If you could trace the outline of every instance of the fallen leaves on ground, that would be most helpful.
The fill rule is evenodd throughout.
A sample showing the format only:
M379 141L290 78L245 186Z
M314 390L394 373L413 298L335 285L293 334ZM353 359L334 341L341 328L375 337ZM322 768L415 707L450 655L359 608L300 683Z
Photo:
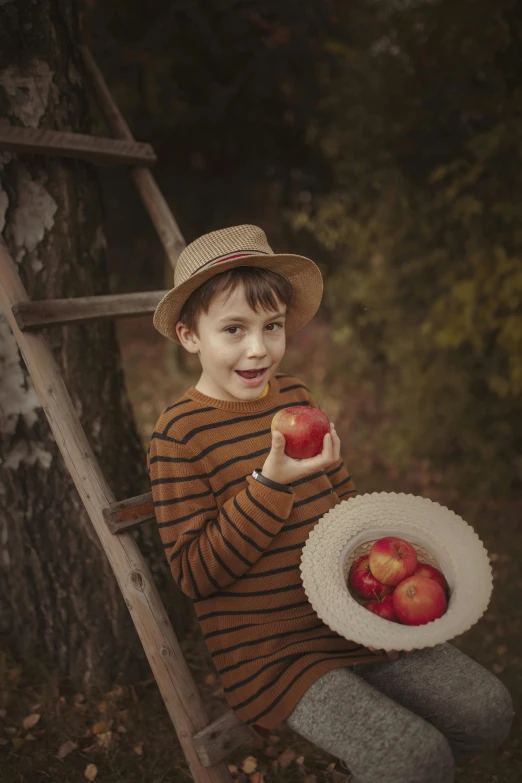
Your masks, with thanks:
M292 761L297 758L297 754L292 748L288 747L279 755L278 760L281 769L285 769L289 766Z
M40 713L33 713L24 718L22 724L23 724L23 728L27 730L34 727L39 721L41 717Z
M112 721L101 721L94 724L91 730L92 734L95 735L104 733L108 732L112 725Z
M59 749L56 755L57 758L62 759L64 758L78 747L78 744L70 740L62 744Z
M241 768L246 774L250 774L256 770L258 763L256 758L252 756L249 756L244 759L242 763Z
M88 764L84 772L84 777L88 779L86 780L93 781L94 781L98 773L98 769L95 764L89 763L91 764Z
M112 731L106 731L96 735L96 739L99 746L103 748L108 748L111 742L112 738Z

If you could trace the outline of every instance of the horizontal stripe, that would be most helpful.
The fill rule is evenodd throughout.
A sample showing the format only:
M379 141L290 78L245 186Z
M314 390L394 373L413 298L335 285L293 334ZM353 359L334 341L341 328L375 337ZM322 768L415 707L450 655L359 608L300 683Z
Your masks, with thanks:
M165 550L173 547L182 537L190 534L199 535L200 531L199 529L193 529L191 530L184 530L182 534L178 537L172 541L168 542L163 541L162 544Z
M280 593L298 589L302 589L302 584L300 581L299 583L263 591L241 592L232 591L226 592L221 591L217 596L227 599L247 598L263 596L275 595Z
M271 549L265 552L262 556L264 558L271 557L283 553L288 553L297 550L302 549L305 542L302 541L295 544L284 547L280 547L276 549Z
M210 496L212 493L211 489L206 491L179 497L170 498L163 500L154 500L154 507L157 508L164 506L171 505L175 503L186 503L190 500L198 499Z
M262 641L281 640L295 635L296 639L286 645L286 648L293 644L302 643L301 631L298 627L293 629L280 632L269 636L265 636L261 639L247 640L241 644L218 649L212 649L211 654L216 657L220 656L244 647L246 648L254 646ZM235 668L263 659L259 653L253 659L244 659L239 663L234 665ZM319 629L320 630L325 627L322 623L318 623L309 630ZM226 667L221 667L220 670L224 673L230 670ZM259 630L263 628L263 624L256 627ZM270 657L273 653L263 656ZM285 646L279 649L284 650Z
M277 574L299 570L299 565L292 565L275 569L263 571L262 573L249 573L242 576L241 581L243 582L246 580L264 578L273 576Z
M327 496L333 491L331 487L327 489L316 494L303 499L304 500L294 502L294 508L298 508L302 506L308 505L318 500Z
M217 513L218 511L217 505L208 509L198 509L181 517L177 517L173 519L166 519L162 522L157 522L158 529L162 529L174 526L185 522L196 517L200 517L208 513Z
M219 617L245 615L246 614L250 615L279 612L295 608L304 607L308 605L307 601L284 605L271 608L264 607L259 609L244 609L238 611L226 610L222 610L208 613L197 617L200 623L212 617Z
M235 633L241 630L248 628L252 628L259 627L259 625L254 623L249 623L238 626L236 626L229 628L221 629L221 628L209 633L202 633L205 640L226 634Z

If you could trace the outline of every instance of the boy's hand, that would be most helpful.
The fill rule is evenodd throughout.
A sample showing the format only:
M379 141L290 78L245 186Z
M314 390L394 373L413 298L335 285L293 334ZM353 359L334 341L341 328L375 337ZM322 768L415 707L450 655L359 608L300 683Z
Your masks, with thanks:
M323 470L336 462L340 461L340 440L336 432L334 423L330 422L330 433L325 434L323 441L323 451L315 457L299 460L290 458L285 452L285 437L280 431L272 431L272 445L271 450L262 468L262 474L268 478L279 483L287 484L300 479L315 472Z

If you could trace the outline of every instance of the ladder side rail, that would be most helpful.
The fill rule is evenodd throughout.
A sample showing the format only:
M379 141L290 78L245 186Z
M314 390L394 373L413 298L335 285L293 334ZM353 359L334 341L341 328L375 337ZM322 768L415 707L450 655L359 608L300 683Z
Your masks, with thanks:
M238 717L234 711L230 709L227 713L221 716L210 725L199 732L192 738L199 756L204 766L210 766L224 758L234 749L245 742L252 740L252 734L250 730Z
M141 166L130 169L132 174L135 184L152 221L172 267L174 269L178 258L186 243L173 215L150 170ZM134 138L111 94L103 75L98 67L90 50L87 46L83 45L80 49L86 70L92 85L93 92L108 126L115 137L134 141Z
M103 475L76 413L58 366L43 335L20 332L11 309L15 303L28 301L28 296L19 276L14 262L4 241L0 238L0 302L19 347L63 458L113 570L132 618L191 771L196 783L233 783L227 765L222 762L210 767L203 767L192 739L194 735L209 724L204 706L146 562L131 533L115 536L110 533L103 518L103 509L115 502L115 498Z

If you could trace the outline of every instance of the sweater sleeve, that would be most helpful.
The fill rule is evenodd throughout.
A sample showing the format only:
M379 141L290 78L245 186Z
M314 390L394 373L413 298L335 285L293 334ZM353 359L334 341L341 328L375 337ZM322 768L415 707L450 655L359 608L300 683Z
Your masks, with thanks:
M250 569L266 550L291 513L295 495L271 488L257 481L249 474L246 478L246 486L219 508L202 463L192 460L186 446L152 437L148 454L148 464L155 512L160 535L172 574L182 592L192 599L206 597L228 586Z
M357 490L354 482L342 458L334 466L326 471L326 473L334 489L340 500L344 500L357 495ZM316 402L312 394L307 389L307 395L312 407L319 407Z

